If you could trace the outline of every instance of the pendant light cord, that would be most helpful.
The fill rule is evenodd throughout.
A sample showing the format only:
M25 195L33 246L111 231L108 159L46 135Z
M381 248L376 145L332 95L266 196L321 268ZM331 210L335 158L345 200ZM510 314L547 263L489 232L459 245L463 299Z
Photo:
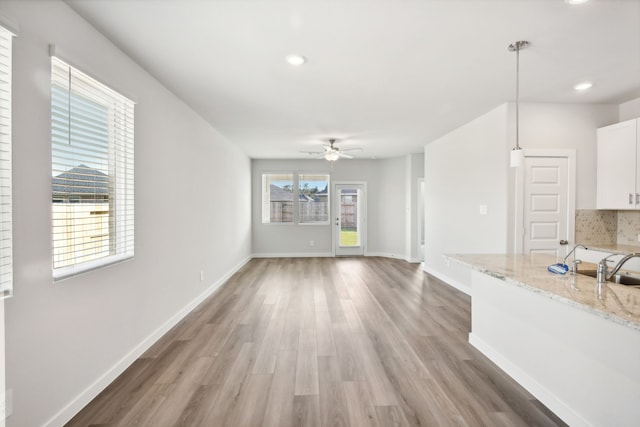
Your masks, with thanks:
M515 149L520 151L519 140L519 57L520 47L518 43L516 45L516 142Z
M519 60L520 50L528 47L529 43L528 41L516 41L508 46L508 50L516 53L516 142L514 150L520 150L521 148L519 144L519 73Z

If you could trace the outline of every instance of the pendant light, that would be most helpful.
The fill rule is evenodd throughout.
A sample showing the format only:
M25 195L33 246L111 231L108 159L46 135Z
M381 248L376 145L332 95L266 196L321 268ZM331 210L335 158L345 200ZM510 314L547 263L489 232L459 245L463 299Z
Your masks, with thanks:
M519 144L519 57L520 51L529 45L529 41L516 41L508 46L508 50L511 52L516 52L516 136L515 145L511 152L510 161L511 167L519 167L522 165L524 158L524 153Z

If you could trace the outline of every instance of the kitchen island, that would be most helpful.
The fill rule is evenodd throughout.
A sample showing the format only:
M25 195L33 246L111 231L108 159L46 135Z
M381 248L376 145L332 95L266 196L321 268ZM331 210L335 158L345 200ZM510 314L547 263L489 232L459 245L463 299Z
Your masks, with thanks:
M472 326L469 341L571 426L598 426L602 425L631 426L640 425L640 334L640 289L616 284L597 285L594 278L578 275L557 275L547 271L547 266L556 262L556 258L545 255L450 255L449 259L471 268Z

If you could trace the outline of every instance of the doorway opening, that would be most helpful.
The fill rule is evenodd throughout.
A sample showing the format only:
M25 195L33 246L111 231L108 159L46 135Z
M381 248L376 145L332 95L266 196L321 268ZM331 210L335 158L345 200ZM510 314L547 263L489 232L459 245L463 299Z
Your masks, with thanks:
M334 223L334 254L337 256L363 256L365 252L366 242L366 183L335 183L333 201L335 222Z

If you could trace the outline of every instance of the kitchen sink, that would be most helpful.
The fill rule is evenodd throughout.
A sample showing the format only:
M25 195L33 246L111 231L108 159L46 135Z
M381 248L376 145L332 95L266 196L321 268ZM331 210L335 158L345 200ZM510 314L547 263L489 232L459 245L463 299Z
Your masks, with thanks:
M631 286L640 286L640 275L631 274L619 273L610 278L608 281L614 283ZM590 270L587 269L583 270L578 270L578 274L585 275L590 277L597 278L597 270Z

